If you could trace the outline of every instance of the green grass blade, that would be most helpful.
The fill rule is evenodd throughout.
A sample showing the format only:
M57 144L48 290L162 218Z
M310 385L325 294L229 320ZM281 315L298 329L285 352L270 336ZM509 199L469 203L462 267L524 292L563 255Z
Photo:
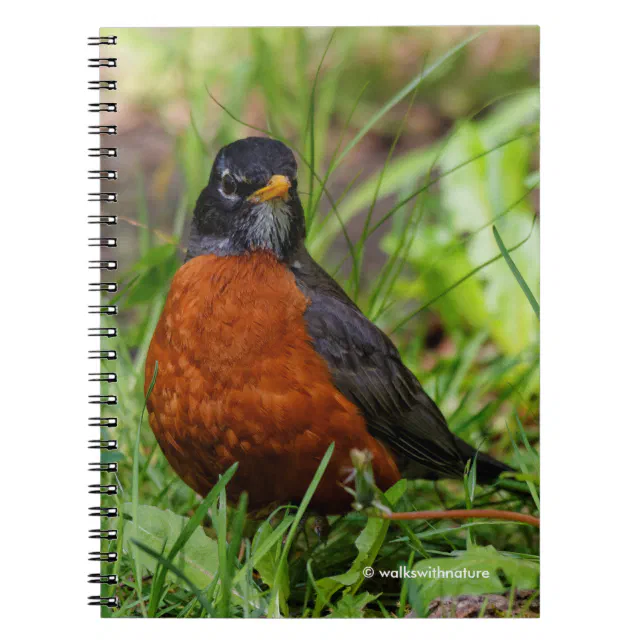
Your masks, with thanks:
M319 465L313 478L301 502L287 536L277 568L276 579L269 603L269 617L274 616L273 611L279 608L276 595L280 585L280 579L285 570L288 555L300 522L322 478L333 453L335 443L332 443L327 450Z
M216 518L217 541L219 557L219 566L220 588L218 595L219 599L216 606L217 616L223 618L229 617L230 603L230 580L228 567L227 544L227 500L225 487L222 487L219 494L219 503Z
M400 234L397 246L391 254L377 279L370 295L366 309L368 317L375 322L385 306L389 296L394 287L399 274L405 264L413 240L413 236L418 218L414 215L420 206L417 200L410 210ZM380 305L376 313L376 305L379 301Z
M142 425L147 403L154 387L158 373L158 361L155 361L155 365L153 375L145 397L144 403L141 410L134 447L133 458L132 491L132 514L135 533L137 535L139 530L138 517L139 493L139 478L140 446ZM139 558L135 558L134 567L137 591L141 605L141 612L145 617L146 613L142 595L142 576L141 563Z
M394 107L410 93L426 78L447 61L456 55L480 35L480 32L465 39L447 52L399 91L379 110L373 115L350 142L337 159L335 166L339 165L348 154L357 144L374 126L382 117Z
M309 133L309 145L310 161L309 190L308 203L306 213L306 221L309 222L312 216L313 195L315 167L315 111L316 91L319 79L320 72L328 51L335 35L335 29L329 39L323 53L317 68L312 87L309 102L309 109L307 122L307 126Z
M226 571L225 577L222 577L222 594L224 594L224 579L230 591L231 596L234 591L234 585L232 581L238 568L238 558L243 537L243 531L246 519L246 514L248 503L248 496L246 492L243 492L240 497L233 518L230 533L230 540L227 549L227 556L225 557ZM249 593L250 589L246 582L242 594L244 614L247 616L250 611ZM220 569L222 559L220 554ZM231 611L228 606L228 613Z
M328 167L322 182L320 190L317 193L315 201L312 207L312 213L317 212L322 195L330 177L335 160L339 152L348 128L366 90L369 85L369 80L363 86L356 99L343 126L338 142L331 157ZM350 189L355 179L345 188L345 192ZM339 198L336 203L337 204L342 200Z
M147 316L147 321L144 335L139 346L143 347L148 347L154 334L158 320L163 310L165 302L165 294L161 293L154 299ZM147 355L147 351L139 351L134 366L134 371L137 376L143 372Z
M399 602L398 618L404 618L406 609L409 586L408 580L406 578L403 582L399 598ZM412 551L409 556L407 563L407 569L410 570L413 568L415 553Z
M519 428L522 441L526 449L532 456L537 463L539 459L539 456L535 450L529 442L528 437L521 421L515 408L514 415L515 419Z
M529 474L527 466L522 457L515 440L512 432L506 421L507 432L509 436L522 473ZM540 500L537 492L536 487L532 481L527 480L526 483L536 507L539 512L540 509Z
M152 242L149 225L149 210L146 193L145 184L145 176L143 170L137 166L136 171L137 201L137 219L143 225L138 229L139 245L139 250L140 256L144 256L149 251Z
M418 91L419 85L416 85L414 89L405 114L398 127L393 141L389 148L387 156L378 177L371 202L363 227L362 233L359 241L357 245L357 261L354 265L353 276L353 300L357 302L359 298L361 272L365 246L368 238L373 214L379 195L382 182L400 138L404 130ZM423 63L423 70L425 66Z
M493 232L495 240L505 260L518 283L528 300L537 318L540 319L540 306L529 287L525 281L518 268L512 259L495 225L493 227Z

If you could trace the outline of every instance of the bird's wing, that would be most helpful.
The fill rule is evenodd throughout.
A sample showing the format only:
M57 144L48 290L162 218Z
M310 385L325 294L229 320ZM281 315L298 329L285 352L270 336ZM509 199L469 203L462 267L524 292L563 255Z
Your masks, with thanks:
M370 433L387 445L400 457L404 467L411 461L421 466L422 476L429 478L458 477L463 474L464 460L440 410L424 391L418 380L402 362L398 351L388 337L363 315L338 284L302 248L292 262L291 268L299 288L310 300L305 319L316 350L325 360L331 372L334 383L341 393L362 411Z

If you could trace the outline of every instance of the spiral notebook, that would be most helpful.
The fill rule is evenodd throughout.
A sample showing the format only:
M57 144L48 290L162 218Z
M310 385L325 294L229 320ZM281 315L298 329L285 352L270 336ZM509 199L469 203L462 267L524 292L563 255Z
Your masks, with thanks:
M91 164L89 179L92 313L90 378L92 501L91 560L97 562L90 601L106 617L263 618L539 617L539 30L523 27L462 27L106 29L89 39Z

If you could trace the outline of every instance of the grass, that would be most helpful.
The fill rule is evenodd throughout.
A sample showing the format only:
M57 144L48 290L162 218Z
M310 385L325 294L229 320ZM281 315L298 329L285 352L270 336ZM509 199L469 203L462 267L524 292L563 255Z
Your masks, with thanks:
M118 350L118 380L108 391L118 396L118 430L101 429L105 438L119 438L119 450L103 456L119 463L118 520L105 520L103 527L119 527L119 538L103 547L118 553L117 564L103 564L103 573L119 574L119 585L103 587L103 595L118 596L121 608L103 611L106 617L361 617L402 618L410 611L423 615L432 599L449 594L538 590L539 530L509 521L390 520L369 509L330 519L330 533L322 540L304 511L331 455L331 445L300 507L278 508L264 521L248 517L246 497L233 508L226 497L226 485L237 469L233 466L203 500L177 478L158 448L144 412L143 370L145 355L171 279L180 262L178 249L189 211L205 181L217 147L254 129L282 139L297 152L309 234L306 242L316 258L336 275L364 311L394 338L404 360L444 412L454 433L515 467L521 473L505 487L527 486L529 496L477 485L474 466L462 482L402 481L384 492L381 502L396 511L491 508L536 513L539 507L538 404L539 387L538 306L538 222L529 198L538 184L534 159L538 142L538 97L535 90L511 87L496 100L485 100L428 147L408 149L400 145L414 106L426 99L427 86L450 77L477 39L476 33L429 57L419 70L369 113L362 102L374 91L372 79L348 92L346 82L357 37L352 29L330 33L315 47L304 30L294 30L282 44L258 29L252 36L252 57L236 70L238 81L228 96L211 95L222 109L222 131L213 137L205 134L208 109L215 105L201 83L187 82L191 124L175 139L173 163L181 172L183 190L167 233L156 227L142 173L138 178L136 255L120 278L118 335L107 348ZM400 104L405 104L379 169L363 177L352 161L367 137L380 136L378 128ZM379 571L398 570L402 565L417 570L465 567L492 573L484 584L428 579L405 580L380 576ZM252 123L241 117L244 99L258 91L266 108L266 123ZM287 46L293 46L298 87L277 59ZM378 275L365 269L365 258L377 244L386 257ZM181 57L189 42L183 33L175 51ZM362 573L369 566L376 572L370 579Z

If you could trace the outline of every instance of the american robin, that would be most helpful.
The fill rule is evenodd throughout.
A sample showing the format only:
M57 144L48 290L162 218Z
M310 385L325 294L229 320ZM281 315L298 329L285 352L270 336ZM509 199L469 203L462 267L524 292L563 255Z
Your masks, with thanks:
M462 477L466 461L474 456L476 450L450 432L443 415L404 363L391 340L365 316L341 288L310 256L305 246L305 221L297 190L297 165L291 150L280 141L252 136L225 146L217 155L207 184L196 203L185 264L176 272L148 351L145 375L146 392L158 362L158 375L147 404L150 424L166 457L180 477L199 494L206 495L224 471L236 461L240 465L227 490L232 499L247 490L250 510L301 500L329 444L336 443L333 456L309 507L320 514L336 514L349 510L352 499L339 485L351 469L350 450L354 448L371 452L375 481L384 490L402 477L433 479ZM509 467L480 452L477 459L477 480L488 483Z

